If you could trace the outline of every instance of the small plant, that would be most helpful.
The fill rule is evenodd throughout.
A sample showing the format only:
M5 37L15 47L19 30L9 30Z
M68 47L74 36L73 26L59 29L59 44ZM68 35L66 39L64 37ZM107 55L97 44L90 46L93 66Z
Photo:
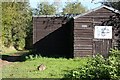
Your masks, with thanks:
M33 60L34 59L33 55L29 55L30 60Z
M31 55L26 56L25 58L28 60L33 60L41 57L41 55L36 55L38 54L34 55L31 54Z

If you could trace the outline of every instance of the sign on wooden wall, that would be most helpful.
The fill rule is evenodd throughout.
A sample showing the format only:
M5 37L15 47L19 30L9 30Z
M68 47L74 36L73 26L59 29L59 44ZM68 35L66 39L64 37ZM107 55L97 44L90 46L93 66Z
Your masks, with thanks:
M95 26L94 37L94 38L99 39L112 39L112 26Z

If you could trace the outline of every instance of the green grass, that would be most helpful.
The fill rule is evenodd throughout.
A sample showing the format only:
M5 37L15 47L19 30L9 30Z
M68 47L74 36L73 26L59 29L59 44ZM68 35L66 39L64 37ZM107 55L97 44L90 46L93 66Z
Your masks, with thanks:
M41 58L37 58L32 60L27 60L24 62L16 62L9 65L3 67L2 70L2 77L5 78L63 78L66 73L67 75L67 71L75 69L80 67L81 66L85 65L88 59L89 58L78 58L74 59L58 58L51 58L39 57ZM41 63L42 65L42 63L46 65L46 70L42 71L38 71L37 68Z
M29 50L19 51L15 50L13 51L1 53L1 55L21 55L27 53L29 53Z

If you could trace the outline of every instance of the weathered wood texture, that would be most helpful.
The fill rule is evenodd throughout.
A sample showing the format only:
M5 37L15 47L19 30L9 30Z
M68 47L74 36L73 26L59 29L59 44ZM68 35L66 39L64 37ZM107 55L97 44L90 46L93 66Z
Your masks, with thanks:
M91 12L87 13L84 15L78 17L74 19L69 19L65 17L34 17L33 20L33 43L35 48L38 52L44 56L50 56L59 55L59 57L64 55L68 57L73 57L90 56L95 55L98 53L103 54L101 55L107 56L109 52L110 48L111 48L114 46L118 45L117 41L119 40L115 37L114 28L113 26L113 38L111 39L94 39L94 27L97 26L102 26L103 22L104 22L107 20L109 20L109 17L115 15L115 12L104 7L101 8L100 8Z
M34 17L33 20L34 27L33 28L33 41L34 47L37 53L39 53L43 56L52 57L71 57L73 56L72 52L73 54L73 29L72 25L73 27L72 21L74 20L67 21L69 20L65 17Z
M110 49L111 47L112 49L112 40L106 40L94 39L94 26L97 26L102 25L103 22L109 19L109 17L115 14L115 13L103 7L104 8L101 8L95 11L93 11L85 15L79 17L75 19L74 20L74 57L87 56L92 55L96 55L94 54L100 53L104 55L105 56L107 56L108 52Z
M34 32L33 39L33 44L38 41L52 32L56 30L62 26L62 25L66 23L66 19L61 17L34 17L33 20L33 25L34 23L33 28L33 34Z

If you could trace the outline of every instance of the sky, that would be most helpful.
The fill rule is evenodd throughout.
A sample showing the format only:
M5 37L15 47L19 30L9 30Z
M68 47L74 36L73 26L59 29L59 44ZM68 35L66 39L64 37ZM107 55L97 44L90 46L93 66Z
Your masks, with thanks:
M100 6L102 4L98 3L103 0L93 0L95 1L89 0L28 0L30 1L30 5L32 8L36 8L38 3L48 1L50 3L56 2L56 3L60 5L61 9L65 6L65 1L66 3L69 2L77 1L82 2L80 3L88 9L88 10L93 9Z

